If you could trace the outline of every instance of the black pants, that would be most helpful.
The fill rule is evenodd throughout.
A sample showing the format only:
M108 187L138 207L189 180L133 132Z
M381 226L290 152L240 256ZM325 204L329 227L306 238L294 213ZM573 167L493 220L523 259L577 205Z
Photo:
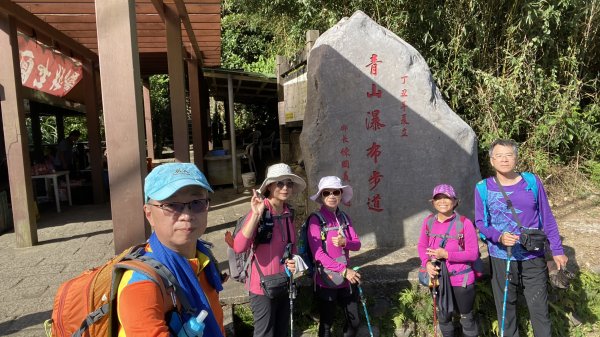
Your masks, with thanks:
M472 312L475 298L475 284L472 284L465 287L459 286L452 286L452 293L455 311L459 312L461 317L460 322L462 326L463 336L468 337L474 337L478 335L478 328ZM440 315L438 310L438 320L443 337L454 337L454 327L452 319L452 312L447 317Z
M547 288L548 272L546 263L544 257L540 257L522 261L510 261L509 281L507 294L506 309L504 328L504 336L515 337L519 337L516 314L517 294L517 288L521 287L527 304L535 337L547 337L551 336L551 322L549 316L547 298L548 297ZM499 330L502 323L502 314L504 290L506 278L506 260L490 257L492 269L492 285L497 313Z
M336 304L341 306L344 312L346 319L343 336L346 337L352 337L356 336L360 322L358 310L358 290L355 286L337 289L324 288L317 286L317 296L319 299L320 320L318 337L327 337L331 336L331 330L334 320L336 309Z
M289 322L290 312L289 299L287 295L283 295L276 299L271 299L266 296L250 293L250 304L253 315L254 325L254 337L280 337L287 336L289 332Z

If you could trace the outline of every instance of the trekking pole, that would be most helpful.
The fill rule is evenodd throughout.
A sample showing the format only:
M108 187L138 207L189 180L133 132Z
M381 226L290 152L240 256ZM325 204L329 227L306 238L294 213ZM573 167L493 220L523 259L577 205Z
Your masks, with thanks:
M358 282L357 285L359 292L360 300L363 306L363 308L365 315L369 331L370 337L374 337L373 333L372 328L367 310L366 301L362 288ZM354 271L358 271L361 267L354 267L353 269Z
M293 331L294 321L293 317L294 305L294 301L296 297L296 287L294 286L294 282L292 276L290 279L290 337L294 337Z
M430 285L432 293L433 309L433 321L434 333L434 337L437 337L437 328L438 330L437 323L437 277L431 279Z
M501 320L502 318L501 326L500 337L504 336L505 321L506 311L506 307L508 290L510 271L510 264L512 252L512 246L508 246L507 249L507 253L506 274L505 285L504 289L503 300L502 315Z
M290 315L290 337L294 337L293 330L293 316L294 304L294 300L296 296L296 289L294 286L293 276L286 266L285 271L289 278L289 287L288 291L289 295Z

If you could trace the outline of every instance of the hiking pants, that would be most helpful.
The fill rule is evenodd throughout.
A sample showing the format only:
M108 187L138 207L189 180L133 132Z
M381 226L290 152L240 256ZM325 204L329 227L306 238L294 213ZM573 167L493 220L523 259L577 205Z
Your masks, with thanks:
M464 337L476 337L478 334L478 327L472 312L475 298L475 284L472 284L465 287L459 286L452 286L452 293L455 311L457 310L460 314L460 321ZM443 337L454 337L454 327L451 313L446 317L441 315L438 309L438 323Z
M517 261L511 261L510 266L508 292L506 307L506 312L504 332L504 336L515 337L519 337L516 314L517 294L518 287L521 287L527 304L535 337L551 337L551 322L549 316L547 299L548 295L547 288L548 274L546 262L544 257L538 257L529 260ZM494 296L497 313L499 328L502 323L502 313L504 290L506 278L506 260L490 257L492 272L492 288Z
M285 295L275 299L271 299L266 296L250 293L250 304L253 315L254 325L254 337L276 337L287 336L289 332L289 320L290 314L289 297Z
M358 290L355 286L336 289L326 288L317 286L317 296L319 300L320 321L318 335L320 337L328 337L332 336L331 329L333 325L336 308L337 303L343 308L346 320L343 330L343 337L352 337L356 336L360 322L358 310Z

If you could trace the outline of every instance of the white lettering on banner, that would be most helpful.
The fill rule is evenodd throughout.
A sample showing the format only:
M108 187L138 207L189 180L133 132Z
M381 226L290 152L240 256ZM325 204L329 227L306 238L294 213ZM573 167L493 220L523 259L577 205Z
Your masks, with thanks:
M38 79L34 79L33 84L34 88L41 89L46 81L47 77L48 77L52 74L51 73L48 69L48 67L49 59L46 60L46 65L44 66L43 64L39 64L37 68L38 69L39 81Z
M70 91L74 85L78 83L78 80L80 76L80 74L76 72L72 72L70 69L66 76L65 75L64 83L63 87L66 92Z
M66 69L61 65L59 64L54 77L52 84L49 88L49 90L56 91L62 88L63 78L64 78Z
M20 62L21 76L22 84L24 84L28 79L34 67L34 56L33 51L29 50L23 50L25 51L20 51Z

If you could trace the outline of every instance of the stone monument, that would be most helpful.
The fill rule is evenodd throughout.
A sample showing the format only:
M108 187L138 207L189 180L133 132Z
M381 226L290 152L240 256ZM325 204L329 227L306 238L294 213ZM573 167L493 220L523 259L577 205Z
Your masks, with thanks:
M307 103L300 142L309 184L309 193L315 193L320 176L337 175L354 188L354 196L349 206L341 206L351 217L365 247L400 248L413 245L417 242L424 217L433 210L430 200L434 185L448 183L454 186L460 199L458 211L472 219L473 215L473 193L475 184L480 178L475 133L443 100L426 63L418 51L393 33L379 25L362 12L358 11L349 18L345 18L318 38L308 57Z

